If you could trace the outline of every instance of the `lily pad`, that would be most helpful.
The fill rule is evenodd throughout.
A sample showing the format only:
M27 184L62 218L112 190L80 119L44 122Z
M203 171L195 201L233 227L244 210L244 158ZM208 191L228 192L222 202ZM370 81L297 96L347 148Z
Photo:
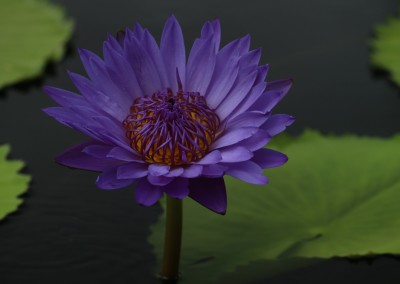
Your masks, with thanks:
M400 85L400 17L391 17L383 24L378 25L375 29L376 36L371 42L371 46L373 51L371 57L371 62L377 67L386 70L390 72L392 80L398 85Z
M18 171L24 167L24 162L17 160L7 160L6 158L9 152L10 148L8 145L2 145L0 148L0 221L8 214L16 210L22 202L22 200L19 196L27 190L30 179L30 177L26 175L19 174Z
M43 0L1 0L0 19L0 89L7 85L15 83L21 80L32 79L40 74L49 60L56 60L60 59L64 52L64 45L71 34L73 25L71 21L66 20L62 9Z
M373 254L400 253L400 137L385 139L349 136L339 137L326 137L314 132L307 132L289 143L286 138L281 146L276 148L286 153L289 157L289 162L281 168L270 169L266 171L270 184L266 186L251 185L228 177L225 179L228 192L228 210L225 216L214 214L188 199L184 200L184 226L181 271L185 275L182 283L198 283L207 278L208 283L216 282L223 274L234 271L236 267L247 265L251 262L264 260L277 261L272 269L276 271L282 270L294 258L329 258L339 256L363 256ZM161 256L164 226L164 214L154 226L150 239L159 260Z

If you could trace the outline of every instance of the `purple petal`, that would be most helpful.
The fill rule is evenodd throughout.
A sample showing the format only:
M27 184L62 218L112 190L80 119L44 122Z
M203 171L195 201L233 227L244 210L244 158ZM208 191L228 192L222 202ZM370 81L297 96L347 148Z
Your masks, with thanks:
M239 68L238 64L240 57L239 50L240 40L235 40L237 41L232 42L223 48L217 55L215 68L210 83L204 96L206 97L208 106L213 109L215 109L225 97L228 93L232 86L238 74Z
M147 176L148 172L147 165L142 163L137 163L133 162L118 167L117 174L117 178L120 179L135 179Z
M144 161L138 156L131 151L129 151L123 148L117 147L115 147L111 149L111 150L107 155L107 157L112 158L123 161L132 162L132 161L144 163Z
M54 159L59 163L66 166L76 168L95 171L105 171L113 168L117 166L122 164L121 162L110 158L102 159L96 158L87 154L82 152L85 148L89 146L98 145L102 146L104 144L94 141L87 141L74 146L68 149Z
M117 32L115 37L108 33L107 35L107 39L106 41L110 44L112 48L116 50L117 52L122 53L122 50L123 42L125 38L125 32L122 30L121 30Z
M160 91L162 88L162 83L160 78L159 71L154 63L155 61L148 52L142 44L135 38L130 38L129 40L125 40L124 51L124 57L129 61L131 66L135 73L138 82L140 86L143 91L144 95L151 95L157 91Z
M104 116L99 116L90 109L80 106L76 106L72 108L52 107L44 109L43 111L61 123L78 131L90 137L95 140L101 141L107 144L114 144L124 148L130 149L128 144L121 124L117 124L116 121Z
M234 128L251 127L259 127L268 119L269 115L259 111L254 111L250 112L245 112L240 114L232 119L228 120L226 126L226 128L230 129Z
M211 165L207 165L203 166L203 170L201 175L207 177L213 178L218 177L222 177L225 173L225 171L228 167L218 164L209 164Z
M161 39L160 47L163 58L165 63L167 75L169 79L170 86L175 93L177 90L177 83L176 70L178 70L181 80L185 84L186 80L185 79L186 70L185 68L186 62L185 49L182 31L180 26L176 18L172 15L167 21L164 28Z
M255 70L244 76L240 74L237 79L234 85L219 106L215 110L219 117L222 121L226 118L230 116L232 112L237 106L241 104L241 103L253 86L255 80L257 75L257 71Z
M88 106L88 105L84 98L82 98L84 97L69 91L57 88L48 86L45 86L43 89L50 97L60 105L65 107L76 106L74 105Z
M205 94L208 86L212 77L215 64L216 60L214 49L214 38L211 37L207 40L201 40L197 39L194 44L190 52L188 61L186 81L187 90L195 92L198 92L203 95Z
M278 134L283 131L295 121L294 117L284 114L274 114L276 115L271 115L267 121L262 125L262 129L266 130L271 136L274 136Z
M194 164L195 165L191 165L185 168L183 174L182 172L181 177L190 178L194 178L200 176L202 173L203 167L202 165L198 165Z
M221 161L222 157L221 158L221 153L217 150L215 150L209 153L197 162L195 164L201 165L214 164L215 164Z
M245 162L229 164L229 168L226 170L226 174L249 183L256 184L265 184L268 182L267 177L263 176L263 171L261 167L255 163L250 161L245 161Z
M188 196L189 192L189 180L185 178L176 178L176 179L164 187L163 188L164 192L173 198L182 199Z
M86 118L81 116L82 115L77 114L70 109L58 107L52 107L43 109L44 112L55 119L62 124L66 126L74 129L90 137L95 140L104 141L96 132L97 125L83 125L82 121L85 121Z
M267 112L272 110L276 105L289 91L292 85L293 80L289 79L290 80L281 80L269 82L268 81L267 86L263 94L253 105L250 109L253 110L258 110L263 112Z
M256 133L259 129L256 127L243 127L245 128L241 128L230 130L225 133L213 143L212 148L212 149L216 149L234 144L250 137Z
M241 104L238 105L237 108L232 111L231 114L230 118L233 118L242 113L249 110L249 108L253 105L255 101L257 101L259 97L261 97L264 92L267 83L263 82L259 82L261 83L254 84L253 88L249 91L245 98L242 100Z
M225 185L223 178L198 178L196 179L191 179L189 182L189 188L190 190L189 197L196 201L205 207L219 214L225 215L227 207L227 201Z
M148 166L149 174L155 176L160 176L164 175L168 173L170 169L170 166L166 165L152 164L150 164L149 168Z
M85 147L82 152L87 154L96 158L106 158L108 153L110 152L113 147L114 146L106 145L90 145L86 147Z
M202 39L206 39L210 37L211 35L214 39L214 52L215 54L218 52L220 43L221 34L221 30L220 23L218 19L216 19L210 22L206 22L206 24L204 24L201 33L201 37Z
M83 49L79 49L79 53L83 64L96 90L103 92L108 97L112 98L113 102L116 102L119 107L123 108L126 104L126 95L122 94L120 88L114 82L110 77L104 62L95 54L87 50Z
M249 138L244 140L237 143L237 146L242 146L250 150L251 151L255 151L263 147L271 140L271 136L266 130L260 129L254 134L254 135Z
M260 60L261 56L261 48L257 48L257 49L252 50L246 54L241 57L239 64L242 70L244 70L250 67L254 68L256 70ZM250 36L249 39L250 41Z
M170 170L168 174L165 175L168 177L178 177L182 175L184 171L184 169L179 167L177 168L173 168L175 169Z
M272 168L280 166L284 164L288 161L288 157L284 154L274 150L270 149L263 148L254 152L254 156L252 160L253 162L257 163L260 167L265 168Z
M129 108L135 98L145 95L144 94L132 68L124 57L122 53L118 52L112 48L111 44L107 40L103 45L103 50L105 61L106 67L110 77L115 83L119 87L121 95L124 97L119 100L125 103L126 107Z
M174 177L160 176L156 176L148 175L147 178L148 182L149 182L154 185L159 186L164 186L168 184L169 183L174 180Z
M117 120L122 121L125 117L127 113L124 110L115 100L110 98L109 96L95 88L93 83L82 76L71 72L68 72L71 79L74 84L82 95L83 95L90 105L92 107L97 110L100 114L105 113L111 116L116 118Z
M266 65L257 66L258 74L255 84L258 84L265 81L267 75L269 70L269 66L268 64L264 64Z
M140 204L146 206L150 206L155 204L161 197L163 193L163 192L160 186L156 186L151 184L144 178L142 178L139 182L135 189L135 193L134 191L136 201Z
M146 30L144 30L143 39L143 43L150 55L155 65L159 71L161 82L164 88L166 88L170 87L168 75L167 70L165 66L164 61L162 57L161 52L153 36Z
M96 70L96 68L101 67L99 68L104 67L102 59L97 55L90 51L82 48L78 48L79 55L80 57L87 74L92 81L96 82L98 73L102 72L100 71L102 70ZM97 62L96 66L94 66L94 62ZM104 80L103 82L100 83L104 83Z
M240 39L239 49L239 53L241 57L245 56L247 54L250 47L250 42L251 38L249 34L246 35Z
M131 184L135 180L131 179L127 179L121 180L117 178L117 169L115 168L108 171L103 172L101 175L99 175L96 181L96 186L97 186L102 189L117 189L125 187Z
M221 150L222 159L221 162L230 163L240 162L249 160L253 157L253 153L251 151L244 147L238 146L232 146L234 147L230 147L222 149Z
M137 21L134 26L133 33L132 31L132 36L136 38L139 42L140 41L143 39L145 30L142 27Z

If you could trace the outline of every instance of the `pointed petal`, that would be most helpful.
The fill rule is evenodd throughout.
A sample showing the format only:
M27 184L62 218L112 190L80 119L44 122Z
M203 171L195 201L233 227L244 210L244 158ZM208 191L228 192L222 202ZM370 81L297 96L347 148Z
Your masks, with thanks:
M163 188L164 192L173 198L182 199L188 196L189 192L189 180L185 178L176 178L176 179L164 187Z
M161 189L161 187L153 185L148 182L146 178L142 178L139 182L135 189L134 195L136 200L140 205L149 206L154 205L161 197L163 193Z
M229 168L226 170L226 174L231 176L249 183L256 184L265 184L268 182L267 177L263 176L263 171L261 167L255 163L251 161L245 161L245 162L229 164Z
M123 97L121 101L125 102L127 108L129 108L135 98L145 95L142 90L133 70L131 66L123 55L123 53L118 52L112 47L110 43L106 41L103 45L103 51L105 60L106 68L109 74L111 80L114 81L117 86L119 86L120 92Z
M117 174L117 178L120 179L136 179L141 178L145 176L147 176L148 172L147 165L142 163L137 163L133 162L118 167Z
M222 158L221 162L230 163L240 162L249 160L253 157L253 153L251 151L244 147L240 146L231 146L233 147L229 147L222 149L221 150L221 154Z
M102 59L92 52L84 49L79 49L79 53L85 69L89 76L92 83L96 90L100 91L110 98L122 109L126 104L126 96L124 96L123 92L115 82L111 79L106 67L105 63Z
M254 134L254 135L237 143L236 146L242 146L250 150L251 151L255 151L263 147L271 140L271 136L266 130L260 129Z
M258 110L263 112L267 112L272 110L282 99L289 91L293 83L293 80L290 79L286 80L280 80L268 82L266 88L264 92L260 97L253 105L249 110Z
M294 117L289 115L283 114L274 114L276 115L271 115L267 121L263 124L261 128L265 130L272 136L274 136L278 134L283 131L295 121Z
M121 180L117 178L117 168L115 168L108 171L106 171L101 174L97 177L96 184L99 188L108 190L109 189L117 189L125 187L133 183L134 179L127 179Z
M55 101L60 105L64 107L68 107L78 105L87 106L88 108L88 105L83 96L81 96L72 92L65 90L49 86L45 86L42 90L46 93Z
M226 128L230 129L234 128L249 127L259 127L268 119L269 115L259 111L253 111L249 112L245 112L238 115L232 119L227 120Z
M178 177L182 175L184 171L184 169L179 167L177 168L175 168L169 171L168 174L165 175L168 177Z
M129 62L131 66L134 71L136 78L140 86L143 91L144 95L151 95L157 91L161 91L162 87L159 71L154 63L155 61L148 52L142 44L135 37L125 40L124 51L124 56Z
M221 177L225 174L225 170L229 168L228 167L218 164L211 164L209 165L204 165L203 167L202 176L212 178Z
M205 207L219 214L225 215L227 206L227 201L225 185L223 178L198 178L196 179L191 179L189 182L189 188L190 190L189 197L196 201Z
M252 159L253 162L257 163L260 167L265 168L272 168L280 166L284 164L288 161L288 157L284 154L274 150L270 149L263 148L254 152L254 156Z
M206 97L208 106L213 109L215 109L225 97L228 93L234 83L236 78L238 74L239 68L238 63L240 58L239 49L240 43L240 39L230 43L226 46L217 54L215 67L210 83L204 96Z
M87 170L98 171L105 171L113 168L123 163L114 159L109 158L105 159L101 159L94 157L82 152L85 148L89 146L98 145L102 146L104 144L94 141L86 141L70 148L66 150L55 158L56 162L69 167L78 168Z
M72 72L68 72L69 75L72 81L81 94L85 97L91 107L95 109L99 114L107 114L115 118L120 121L124 119L127 113L124 110L125 106L122 108L120 103L112 97L108 96L115 93L105 93L101 91L90 81L84 77L78 74Z
M243 74L238 75L237 79L234 85L222 102L218 106L215 110L221 120L223 120L231 115L231 114L238 105L240 105L252 88L254 84L257 75L257 71L255 70L245 75L241 75Z
M225 133L213 143L212 148L212 149L216 149L227 146L235 144L254 135L259 129L256 127L242 127L244 128L239 128L230 130Z
M233 118L242 113L246 111L254 111L249 108L261 97L264 92L265 88L267 84L266 82L258 82L260 83L255 83L251 90L250 90L246 96L238 106L231 112L231 116L228 116L228 118Z
M169 183L174 180L174 177L162 176L156 176L148 175L147 178L148 182L156 186L164 186L168 184Z
M203 167L202 165L198 165L194 164L185 168L184 171L181 175L181 177L190 178L194 178L200 176L202 172Z
M85 147L82 152L87 154L96 158L106 158L108 153L110 152L113 147L114 146L106 145L90 145L86 147Z
M168 173L170 169L170 166L166 165L152 164L150 164L149 168L148 166L149 174L150 174L154 176L160 176L164 175Z
M144 44L152 59L155 65L159 72L160 79L163 87L166 88L170 87L168 75L163 58L162 57L161 52L154 38L150 33L149 31L145 30L144 29L143 40L143 44Z
M210 37L211 36L213 37L214 45L214 51L215 55L217 53L219 49L221 36L221 32L220 21L216 19L210 22L206 22L203 26L201 33L201 37L202 39L206 39Z
M144 163L144 161L138 156L131 151L129 151L126 149L119 147L115 147L111 149L111 150L107 155L107 157L123 161L131 162L135 161L136 162Z
M170 86L175 93L177 90L177 83L176 70L178 70L181 80L186 88L185 82L186 68L186 60L185 49L182 31L180 26L176 18L172 15L167 21L164 28L161 39L160 48L162 56L164 59L167 74L169 78Z
M212 77L215 64L216 60L216 56L214 52L214 38L210 37L209 39L205 40L201 40L197 39L194 44L190 52L187 69L187 73L186 88L191 91L198 92L203 95L205 94L208 86Z
M217 150L215 150L209 153L197 162L194 164L202 165L211 164L215 164L221 161L222 157L221 158L221 153Z

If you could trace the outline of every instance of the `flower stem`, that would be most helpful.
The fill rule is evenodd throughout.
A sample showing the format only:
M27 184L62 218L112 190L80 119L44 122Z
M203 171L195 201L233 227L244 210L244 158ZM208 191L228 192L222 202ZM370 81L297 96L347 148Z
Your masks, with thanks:
M167 206L165 234L164 250L163 265L161 275L163 279L176 280L179 278L179 265L181 245L182 233L182 200L172 198L167 195Z

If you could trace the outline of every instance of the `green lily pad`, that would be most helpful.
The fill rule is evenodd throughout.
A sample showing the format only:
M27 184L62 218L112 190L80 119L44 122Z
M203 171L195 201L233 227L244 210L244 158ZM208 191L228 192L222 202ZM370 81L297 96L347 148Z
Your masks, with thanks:
M376 36L371 42L371 46L373 51L371 56L371 60L372 64L379 68L389 71L392 79L396 84L400 85L400 17L391 17L383 24L378 25L375 29Z
M228 211L224 217L211 212L189 199L184 200L184 226L181 271L185 275L182 283L198 283L205 279L210 283L217 281L223 274L233 272L237 266L246 266L251 262L263 260L277 261L272 270L283 270L293 258L329 258L337 256L363 256L373 254L400 253L400 136L389 139L367 138L351 136L339 137L324 137L314 132L307 132L289 143L285 138L277 147L289 156L289 162L281 168L270 169L266 171L270 184L266 186L251 185L228 177L225 179L228 192ZM154 226L150 240L158 259L161 258L164 227L164 214Z
M65 20L64 14L61 8L50 4L46 1L42 0L1 0L0 19L0 89L7 85L15 83L21 80L31 79L39 75L49 60L56 60L60 59L64 52L64 45L71 34L73 25L71 21Z
M10 148L8 145L2 145L0 148L0 221L8 214L16 210L22 202L22 200L19 196L27 190L30 179L30 177L26 175L19 174L18 171L24 167L24 162L16 160L7 160L6 158L9 152Z

